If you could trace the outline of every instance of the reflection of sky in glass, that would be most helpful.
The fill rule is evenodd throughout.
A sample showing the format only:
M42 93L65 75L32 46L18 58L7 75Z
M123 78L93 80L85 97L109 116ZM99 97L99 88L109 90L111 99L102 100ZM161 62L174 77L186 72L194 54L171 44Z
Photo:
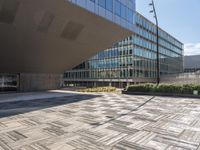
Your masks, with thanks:
M79 5L79 6L84 8L94 13L120 25L132 31L134 31L135 23L135 1L133 0L68 0L75 4Z

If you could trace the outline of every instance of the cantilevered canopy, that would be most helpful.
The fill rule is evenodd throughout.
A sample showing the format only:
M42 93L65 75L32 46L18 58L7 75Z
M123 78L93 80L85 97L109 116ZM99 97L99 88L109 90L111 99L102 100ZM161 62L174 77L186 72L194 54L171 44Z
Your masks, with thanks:
M113 43L132 34L132 32L90 12L71 3L64 0L0 0L0 72L9 73L16 73L20 72L27 73L61 73L68 69L70 69L92 56L99 51L111 47Z

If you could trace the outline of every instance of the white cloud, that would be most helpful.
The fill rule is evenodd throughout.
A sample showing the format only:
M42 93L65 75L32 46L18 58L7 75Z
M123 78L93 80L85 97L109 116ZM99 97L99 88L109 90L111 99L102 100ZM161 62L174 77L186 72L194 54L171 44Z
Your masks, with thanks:
M184 47L185 55L200 55L200 42L198 43L188 43L184 44Z

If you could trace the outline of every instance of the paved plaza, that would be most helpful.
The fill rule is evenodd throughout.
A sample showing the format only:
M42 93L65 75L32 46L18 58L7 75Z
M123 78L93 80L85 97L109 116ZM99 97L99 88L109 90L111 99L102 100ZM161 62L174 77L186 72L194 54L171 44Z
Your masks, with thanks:
M43 94L42 98L37 94L27 94L26 96L14 94L7 99L5 95L0 95L0 150L198 150L200 142L200 99L162 97L142 96L125 95L112 93L97 93L89 94L79 93L68 93L64 94L54 92L54 94L48 97L48 93Z

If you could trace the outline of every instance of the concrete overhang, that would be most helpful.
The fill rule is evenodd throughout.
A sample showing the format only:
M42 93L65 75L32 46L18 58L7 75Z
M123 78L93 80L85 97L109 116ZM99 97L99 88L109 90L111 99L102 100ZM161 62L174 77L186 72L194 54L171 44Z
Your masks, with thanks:
M70 69L94 55L99 51L111 47L113 43L132 34L132 32L102 17L96 15L84 9L64 0L0 0L0 72L9 73L63 73L66 69Z

